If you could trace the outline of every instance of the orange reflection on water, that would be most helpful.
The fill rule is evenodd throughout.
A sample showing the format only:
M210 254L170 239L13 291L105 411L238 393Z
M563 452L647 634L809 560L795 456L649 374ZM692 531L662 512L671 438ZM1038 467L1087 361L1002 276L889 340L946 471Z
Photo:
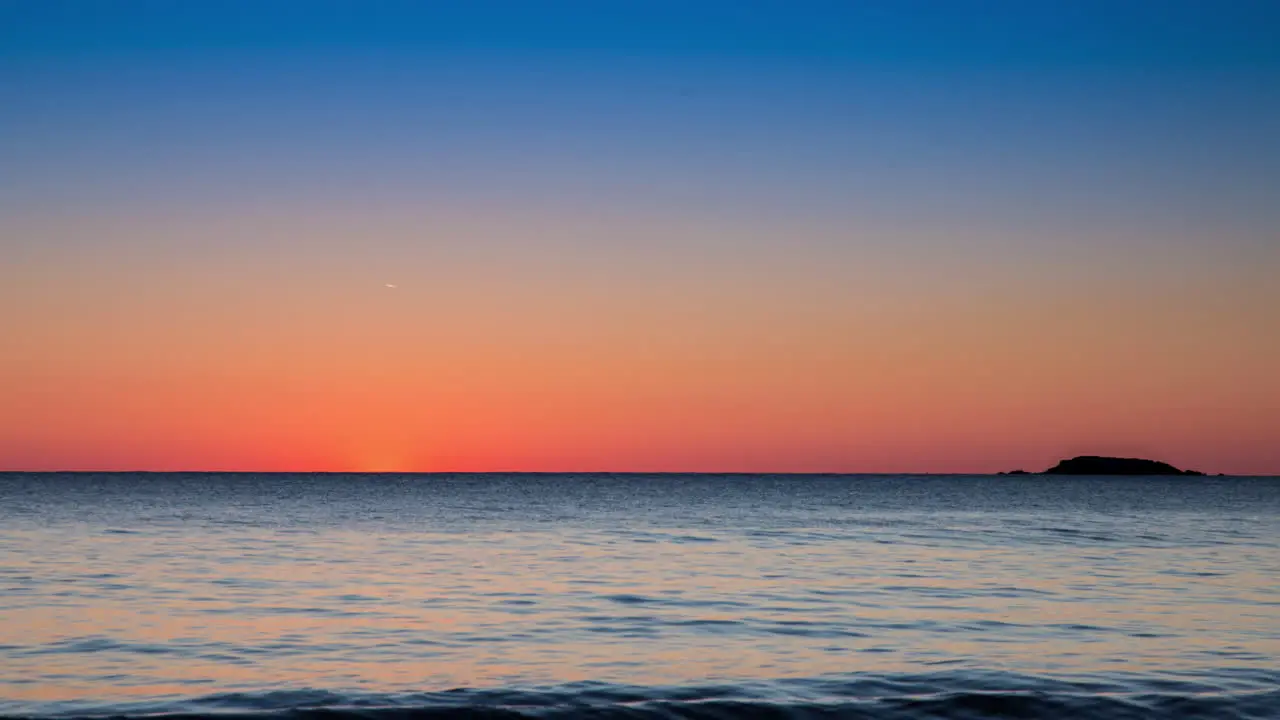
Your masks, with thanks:
M9 697L48 700L112 694L122 697L292 688L344 688L391 692L598 680L636 684L683 684L714 678L751 679L808 678L855 672L908 672L960 662L1025 673L1089 673L1124 659L1126 670L1196 668L1206 662L1246 665L1280 653L1280 601L1265 557L1246 548L1212 544L1127 546L1060 541L991 518L959 515L900 531L898 516L866 525L751 534L732 529L627 530L550 522L510 530L483 526L464 532L389 526L378 530L300 525L278 532L259 527L153 528L150 535L30 530L8 532L14 570L35 579L39 594L7 598L0 645L27 649L18 673L34 682L5 690ZM1026 536L1016 543L986 541L985 534L1017 532Z

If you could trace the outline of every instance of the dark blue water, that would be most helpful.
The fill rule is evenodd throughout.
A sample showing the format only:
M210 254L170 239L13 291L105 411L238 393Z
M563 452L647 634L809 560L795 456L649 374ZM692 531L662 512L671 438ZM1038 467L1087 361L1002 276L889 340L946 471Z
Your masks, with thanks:
M383 475L46 475L0 474L0 716L33 718L150 715L348 718L453 717L1280 718L1280 479L831 476Z

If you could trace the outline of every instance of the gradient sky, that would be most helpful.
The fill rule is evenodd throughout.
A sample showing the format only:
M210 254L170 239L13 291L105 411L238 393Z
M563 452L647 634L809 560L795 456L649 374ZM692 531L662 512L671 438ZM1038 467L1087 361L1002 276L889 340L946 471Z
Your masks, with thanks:
M949 0L327 2L81 2L0 0L0 469L979 471L1042 467L1083 452L1148 456L1212 472L1280 474L1280 4L1272 2Z

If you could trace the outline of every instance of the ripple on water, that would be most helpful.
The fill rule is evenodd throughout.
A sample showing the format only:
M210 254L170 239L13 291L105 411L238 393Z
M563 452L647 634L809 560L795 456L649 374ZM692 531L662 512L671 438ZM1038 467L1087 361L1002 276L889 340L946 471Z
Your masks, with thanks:
M1096 716L1101 717L1240 716L1275 702L1274 659L1280 646L1280 484L1239 484L1228 494L1192 484L1060 483L922 478L554 478L200 477L131 485L128 476L52 483L0 477L0 667L22 670L0 674L0 714L295 713L324 709L333 720L355 708L377 715L490 712L515 716L673 717L835 715L854 717Z

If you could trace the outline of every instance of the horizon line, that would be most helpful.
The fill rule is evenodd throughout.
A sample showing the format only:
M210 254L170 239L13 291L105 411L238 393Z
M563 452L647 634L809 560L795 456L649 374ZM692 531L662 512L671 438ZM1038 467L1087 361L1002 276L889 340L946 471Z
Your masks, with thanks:
M1038 471L1017 472L1013 471L978 472L932 471L869 472L861 471L687 471L667 470L655 471L633 470L536 470L396 471L322 470L214 470L206 469L158 470L87 469L69 470L44 469L40 470L0 469L0 474L55 475L160 475L164 474L211 475L352 475L375 476L506 475L551 476L560 475L701 476L988 476L1102 477L1198 477L1174 475L1163 476L1157 475L1059 475ZM1199 477L1280 478L1280 472L1238 474L1205 472Z

